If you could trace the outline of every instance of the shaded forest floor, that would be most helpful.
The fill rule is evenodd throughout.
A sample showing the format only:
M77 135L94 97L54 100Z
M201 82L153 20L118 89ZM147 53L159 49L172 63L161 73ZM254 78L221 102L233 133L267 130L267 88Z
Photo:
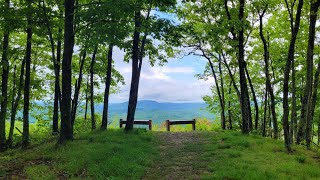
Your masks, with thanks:
M293 154L287 154L283 146L283 142L254 135L245 136L238 132L222 131L166 132L150 132L139 129L126 135L122 130L112 130L104 132L96 131L78 135L74 141L62 146L57 146L54 139L48 140L45 144L34 146L27 150L14 149L0 154L0 179L116 179L320 179L320 161L319 154L306 150L302 147L295 146Z

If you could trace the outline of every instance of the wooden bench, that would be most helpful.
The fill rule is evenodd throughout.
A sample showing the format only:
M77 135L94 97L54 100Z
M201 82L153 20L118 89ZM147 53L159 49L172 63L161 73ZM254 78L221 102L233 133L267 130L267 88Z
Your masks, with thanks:
M134 120L134 124L144 125L148 125L149 126L149 130L152 130L152 120ZM121 118L119 124L121 129L123 126L123 124L127 124L127 121L125 121L122 119Z
M174 125L187 124L192 124L192 129L195 130L196 120L197 119L192 119L194 120L166 120L166 125L167 131L170 131L170 125Z

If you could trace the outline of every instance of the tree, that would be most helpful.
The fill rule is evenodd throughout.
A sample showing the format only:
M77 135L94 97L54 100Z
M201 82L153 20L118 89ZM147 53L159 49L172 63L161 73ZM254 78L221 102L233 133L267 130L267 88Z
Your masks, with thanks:
M101 129L107 129L108 119L108 110L109 96L111 81L112 61L113 45L111 44L110 46L109 44L107 60L108 61L107 65L106 76L105 88L104 95L104 106L102 120Z
M95 110L94 112L94 79L93 81L94 73L94 68L96 55L98 47L97 45L94 49L94 50L91 61L90 70L90 99L91 105L90 103L91 110L91 114L92 130L96 129Z
M127 116L127 123L124 131L128 131L133 129L133 124L137 102L140 76L142 65L143 59L146 54L146 45L148 45L148 35L153 34L153 38L157 38L160 39L164 32L162 32L169 29L168 25L171 25L170 21L165 21L161 20L155 21L151 21L155 18L151 18L150 13L153 6L162 8L166 8L176 5L176 0L170 0L165 2L156 2L150 1L144 2L145 1L138 2L132 6L136 8L134 10L134 30L132 44L131 52L132 52L131 56L132 60L132 73L130 90L128 107ZM144 9L146 12L146 16L143 16L142 12ZM155 52L151 57L149 53L149 57L152 61L152 56L155 56Z
M273 123L274 129L273 127L274 132L274 136L273 136L276 140L278 137L278 125L276 113L275 100L273 89L271 83L269 69L269 52L268 43L265 37L263 29L263 18L267 10L268 6L268 4L263 5L265 6L259 13L259 22L260 20L259 31L260 37L263 44L264 54L265 71L266 81L266 87L267 93L269 93L271 101L271 108Z
M282 117L284 133L285 141L285 146L290 153L291 149L290 142L289 129L289 125L288 120L289 114L288 95L289 89L288 91L289 85L289 77L291 64L294 59L295 46L296 38L297 40L297 35L299 31L300 25L301 12L303 4L303 0L299 0L295 19L294 26L291 33L291 38L285 67L283 85L283 119ZM293 17L293 13L290 9L288 5L288 2L286 1L288 11L290 15L290 17ZM291 21L293 20L292 18Z
M27 3L28 8L27 17L27 36L26 55L26 71L25 75L24 92L24 99L23 118L23 134L22 145L25 149L29 144L29 111L30 91L30 79L31 69L30 71L31 64L32 38L32 33L33 35L32 28L32 9L31 0L28 0Z
M246 65L244 59L244 27L240 27L238 40L239 42L238 48L239 54L238 60L240 79L241 98L242 124L242 132L247 134L250 130L249 123L251 120L252 122L250 112L251 111L248 91L245 73L245 67ZM244 25L244 16L245 0L240 0L239 9L239 19L242 25L243 23Z
M317 19L317 15L320 4L320 0L314 0L316 1L311 1L310 8L310 19L308 44L307 57L307 72L306 77L307 79L304 92L303 102L302 106L302 110L306 110L306 114L301 114L301 120L302 124L305 120L306 122L306 138L307 146L310 150L311 148L312 129L313 121L313 101L316 101L316 99L313 99L313 73L314 65L313 59L314 53L315 29Z
M64 5L65 9L64 32L64 48L62 64L62 89L61 112L61 123L60 138L58 142L63 143L68 140L73 140L73 131L71 121L71 73L72 75L71 69L71 65L73 52L74 42L74 12L75 4L74 0L65 0Z
M2 61L1 59L2 71L1 94L2 98L0 98L1 105L0 108L1 108L0 113L0 151L4 150L5 149L6 139L6 130L5 126L7 109L7 105L8 99L7 95L9 67L8 57L9 41L9 22L5 22L5 29L3 38ZM5 3L5 13L8 14L9 12L10 0L6 0Z

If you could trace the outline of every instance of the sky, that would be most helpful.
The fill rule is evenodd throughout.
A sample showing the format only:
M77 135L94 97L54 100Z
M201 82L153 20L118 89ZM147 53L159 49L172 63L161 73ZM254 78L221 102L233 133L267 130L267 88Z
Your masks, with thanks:
M180 58L175 58L169 59L167 63L162 67L157 64L152 68L146 59L143 62L140 80L139 89L138 100L152 100L160 102L203 102L202 96L211 94L210 86L215 82L211 78L207 81L200 80L194 76L203 72L206 65L206 61L199 57L190 55ZM124 53L118 49L114 49L114 55L115 67L123 76L125 80L125 85L120 85L120 93L110 95L110 103L116 103L128 101L129 97L131 78L131 61L127 63L123 61L123 57Z
M203 102L202 96L211 94L211 87L214 82L213 78L210 78L206 81L198 79L195 75L203 72L205 68L207 61L203 58L196 56L191 55L187 56L169 59L167 63L163 67L156 64L152 68L146 59L143 62L140 79L138 98L138 100L152 100L160 102ZM128 101L129 97L131 78L131 62L127 63L123 61L124 52L115 48L114 53L115 68L124 76L125 81L125 85L120 85L120 92L117 94L112 94L110 97L110 102L113 103L124 102ZM169 14L158 12L151 12L159 17L173 20L176 24L180 24L178 18L173 14Z

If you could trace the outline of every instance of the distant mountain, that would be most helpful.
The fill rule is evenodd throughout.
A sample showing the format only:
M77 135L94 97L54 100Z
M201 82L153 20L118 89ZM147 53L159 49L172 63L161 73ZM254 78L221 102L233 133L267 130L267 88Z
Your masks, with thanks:
M155 101L147 100L138 101L135 117L135 119L143 119L145 120L152 119L154 124L160 124L168 119L173 120L190 120L196 118L200 118L204 117L210 119L214 119L214 115L206 110L207 105L204 103L172 103L166 102L164 103ZM120 118L125 119L127 115L128 101L123 103L110 103L109 108L109 117L110 121L119 121ZM35 108L31 111L30 116L30 122L33 123L38 119L46 120L51 121L52 116L51 112L49 113L47 106L42 102L36 102L38 106L44 107L45 108L40 110ZM95 108L95 112L102 115L103 109L103 104L96 104ZM78 113L77 115L81 116L84 114L83 105L78 108ZM20 110L18 113L18 117L22 117L22 113ZM88 112L90 116L90 109Z
M147 100L138 101L136 112L135 119L152 119L155 124L159 124L167 119L184 120L188 120L190 119L204 117L210 119L214 119L214 115L210 113L206 110L207 105L204 103L167 103L162 103L155 101ZM126 119L127 110L128 106L128 101L123 103L111 103L109 109L109 115L112 119L117 118ZM99 104L96 108L97 112L103 112L103 105Z

